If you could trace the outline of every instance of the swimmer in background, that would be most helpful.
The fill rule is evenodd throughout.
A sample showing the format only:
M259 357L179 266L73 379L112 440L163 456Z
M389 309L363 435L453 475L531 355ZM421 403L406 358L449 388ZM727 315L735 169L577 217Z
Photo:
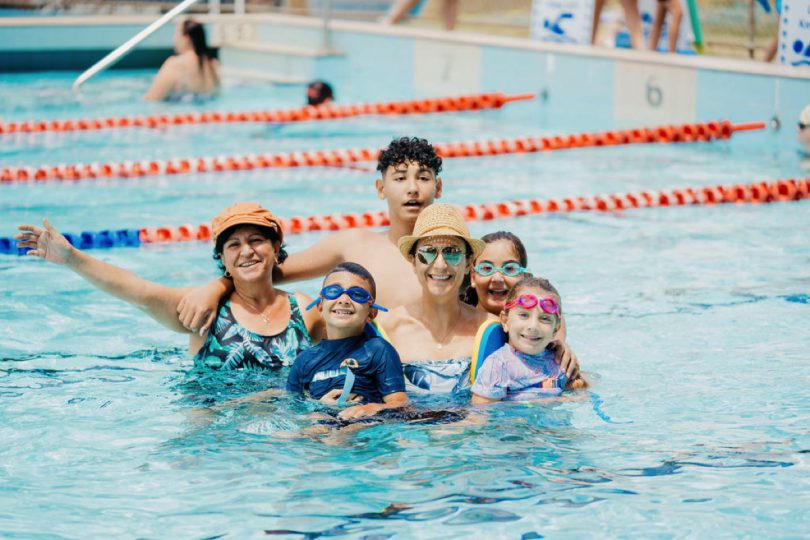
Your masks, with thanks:
M166 59L143 99L152 101L177 101L212 96L219 88L219 64L208 47L204 27L198 22L188 19L177 25L174 40L176 54Z
M586 381L580 377L569 379L555 359L555 351L549 347L560 324L562 316L560 295L545 278L526 277L519 281L509 292L500 319L503 329L508 335L508 342L490 355L479 369L471 389L473 405L485 405L504 400L524 400L559 396L566 389L587 387Z
M316 306L325 321L327 337L317 345L304 351L297 356L288 376L286 388L291 393L304 393L327 404L350 403L363 403L342 410L336 417L341 420L362 418L373 415L383 410L401 408L408 404L401 362L395 349L381 337L364 332L366 326L376 317L378 309L384 309L374 303L376 288L373 277L366 269L356 263L344 262L336 266L326 275L319 297L307 309ZM348 376L350 370L353 377Z
M800 151L805 159L810 159L810 104L801 111L798 122L797 140L801 147Z
M330 84L321 80L317 80L310 83L307 87L306 93L307 99L307 105L311 106L326 105L331 105L334 101L334 93Z

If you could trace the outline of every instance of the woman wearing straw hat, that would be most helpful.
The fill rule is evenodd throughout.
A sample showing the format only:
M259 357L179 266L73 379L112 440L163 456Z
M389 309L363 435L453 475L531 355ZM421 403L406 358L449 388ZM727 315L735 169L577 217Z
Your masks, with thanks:
M479 326L494 315L463 302L458 296L465 277L470 272L473 263L485 248L486 244L482 240L471 237L465 221L456 208L449 204L435 203L426 207L417 218L412 235L399 238L398 246L403 256L411 262L422 291L421 295L390 312L384 323L383 333L399 352L403 365L408 392L455 393L469 388L469 373L472 350ZM557 358L563 369L578 369L576 357L563 342L557 349Z
M311 298L299 293L287 293L273 286L273 275L276 265L287 255L282 247L283 233L280 221L268 210L255 203L239 203L222 211L212 222L214 256L225 276L233 280L234 290L222 304L210 331L202 335L192 333L183 326L178 317L177 306L188 288L173 288L144 280L125 270L96 259L73 247L47 220L43 220L44 228L32 225L19 225L18 246L33 248L28 254L65 266L98 288L142 309L155 320L173 330L189 335L189 353L195 356L196 364L223 369L252 368L273 368L291 364L298 353L320 339L323 332L323 321L316 311L303 312L298 306L310 304Z
M434 203L421 212L415 224L413 234L401 237L398 244L401 253L411 262L422 291L420 296L391 311L385 322L384 332L401 356L409 391L428 391L434 393L449 393L465 389L468 385L470 357L477 329L490 315L460 301L459 291L471 265L484 248L484 242L471 237L466 223L454 206L448 204Z

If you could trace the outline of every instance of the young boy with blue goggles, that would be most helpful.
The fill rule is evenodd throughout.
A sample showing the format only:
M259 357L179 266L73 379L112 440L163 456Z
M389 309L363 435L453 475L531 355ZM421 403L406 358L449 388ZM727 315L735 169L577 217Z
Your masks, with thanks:
M317 307L325 322L327 338L297 356L288 377L287 391L309 394L314 399L335 398L338 405L349 402L362 404L342 410L337 417L344 420L371 416L382 410L400 408L408 404L401 362L398 353L387 341L367 330L366 325L372 321L382 307L375 304L376 287L372 275L358 263L344 262L336 266L326 275L319 297L308 306L307 310Z

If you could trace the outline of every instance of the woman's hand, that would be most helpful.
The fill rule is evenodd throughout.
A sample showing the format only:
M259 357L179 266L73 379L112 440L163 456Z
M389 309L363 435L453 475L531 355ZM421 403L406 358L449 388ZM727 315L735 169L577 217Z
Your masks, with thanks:
M26 255L36 256L53 263L63 265L69 263L72 257L74 249L63 235L56 230L46 219L42 219L44 228L34 225L23 224L18 226L20 233L16 234L14 238L18 240L18 246L22 247L33 248Z

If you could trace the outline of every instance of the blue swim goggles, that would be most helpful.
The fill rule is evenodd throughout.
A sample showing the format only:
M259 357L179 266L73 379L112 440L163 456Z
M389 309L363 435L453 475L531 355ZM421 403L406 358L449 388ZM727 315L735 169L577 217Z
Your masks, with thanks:
M321 299L336 300L344 294L347 294L352 301L361 304L372 301L372 297L370 293L361 287L355 286L345 289L341 285L334 284L325 287L321 290L317 299L316 299L305 308L308 311L320 303ZM370 306L384 312L389 310L372 302Z

